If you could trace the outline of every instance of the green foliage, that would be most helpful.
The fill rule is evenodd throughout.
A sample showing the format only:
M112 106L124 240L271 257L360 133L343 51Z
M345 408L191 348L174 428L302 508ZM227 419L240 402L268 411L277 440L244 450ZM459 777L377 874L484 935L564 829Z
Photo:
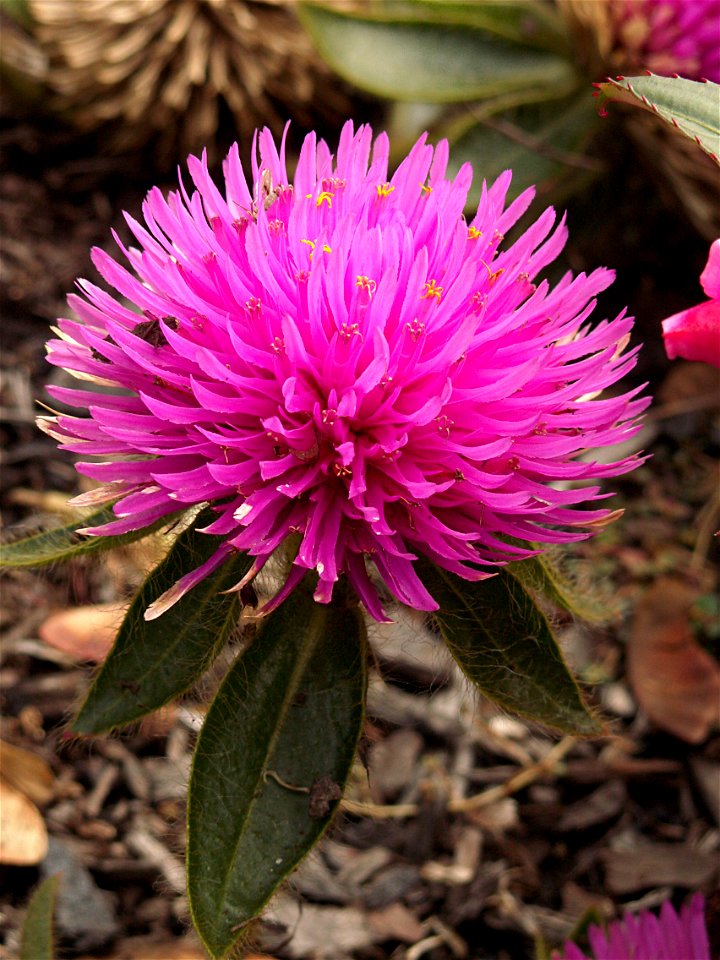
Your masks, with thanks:
M209 559L225 538L198 533L215 515L205 510L177 540L169 554L146 580L130 607L121 626L114 646L93 684L73 726L73 732L80 734L96 734L136 720L181 694L206 670L236 625L239 607L238 595L220 593L236 584L249 569L252 560L247 555L238 553L179 600L158 619L147 621L143 617L147 607L189 571Z
M567 53L568 41L564 27L551 6L535 0L459 0L383 0L382 4L370 9L377 20L409 19L428 22L441 26L452 24L484 29L490 33L522 45ZM333 7L326 0L322 6Z
M578 588L546 551L541 555L508 564L505 569L511 575L516 578L526 591L543 596L554 606L566 611L575 617L597 624L605 623L615 615L613 604L600 602L595 595Z
M677 77L648 76L611 79L597 85L601 95L600 109L604 112L607 101L619 101L633 105L654 113L694 142L717 163L720 163L720 85L709 81L699 82Z
M55 955L52 928L54 909L58 886L60 879L60 875L53 875L44 880L35 890L29 902L25 919L23 925L20 952L20 960L53 960Z
M521 15L526 21L537 4L477 3L465 16L464 4L451 3L447 10L437 2L426 2L403 14L397 14L395 5L380 14L347 13L325 5L306 4L300 14L324 58L346 80L379 96L401 100L435 102L456 102L490 97L530 87L565 91L575 83L575 73L567 60L546 49L529 46L524 39L519 41Z
M471 162L489 183L505 170L513 169L511 196L515 196L538 183L546 190L552 190L555 199L578 188L596 176L603 168L602 163L584 155L583 150L599 123L592 115L587 90L576 91L569 96L553 99L533 99L517 103L517 96L499 99L474 108L469 115L437 127L435 135L447 137L453 145L452 162L455 168L465 161ZM470 199L474 204L480 200L481 181L476 177Z
M553 190L555 200L582 187L602 170L604 165L581 154L598 125L588 85L577 71L564 23L554 6L538 0L387 0L379 5L339 11L331 2L302 4L301 17L322 55L339 74L360 88L395 102L390 130L392 143L405 149L429 125L431 140L449 139L454 166L469 159L477 174L469 205L477 202L483 177L489 181L511 166L514 173L511 196L536 183ZM442 105L465 104L463 111L443 109ZM438 105L428 122L428 104Z
M1 0L0 5L0 12L14 19L24 26L30 26L32 19L28 7L27 0Z
M86 514L70 523L14 542L0 544L0 568L43 566L83 555L106 551L142 539L152 532L169 525L179 514L174 514L162 518L149 526L119 536L86 536L77 532L81 529L103 525L118 519L112 511L112 505L106 505L90 514Z
M350 770L363 719L366 678L366 659L363 629L358 611L335 602L327 607L314 602L309 591L302 585L268 618L257 637L228 673L209 711L196 749L190 785L188 823L188 885L194 922L212 957L225 956L241 933L241 927L257 915L276 888L318 840L329 821Z
M603 727L590 712L567 666L547 619L518 579L505 569L487 580L471 583L424 562L419 568L423 582L441 606L434 616L452 654L467 677L489 698L508 710L561 731L581 735L600 734Z

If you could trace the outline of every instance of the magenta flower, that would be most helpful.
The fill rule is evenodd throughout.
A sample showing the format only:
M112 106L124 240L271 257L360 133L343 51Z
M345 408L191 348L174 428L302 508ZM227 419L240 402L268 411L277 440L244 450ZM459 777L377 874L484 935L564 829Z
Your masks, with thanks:
M607 0L611 13L612 45L615 49L613 62L626 71L647 69L662 75L678 74L688 79L720 81L720 0Z
M116 297L82 279L70 303L81 320L60 320L60 338L49 343L50 363L121 389L115 394L51 387L54 398L87 411L88 416L61 416L43 425L66 449L101 459L78 463L79 471L107 485L94 499L118 497L115 522L84 532L98 536L138 530L183 507L211 503L218 518L205 530L226 538L214 556L147 610L148 618L158 615L236 550L255 556L250 578L291 535L298 545L290 575L272 604L280 602L309 569L318 572L317 601L328 602L340 574L344 573L374 617L384 616L368 560L395 598L420 610L437 608L412 565L418 554L467 579L482 579L499 563L538 552L507 540L553 543L580 540L613 516L608 509L575 510L605 497L595 485L567 488L567 481L592 480L628 472L638 461L598 462L591 452L630 437L647 402L633 392L597 397L633 368L635 350L624 353L632 323L626 315L590 326L594 298L614 276L606 269L563 278L554 286L534 278L562 249L567 231L549 208L509 247L502 240L531 202L532 190L505 207L510 171L485 190L470 224L462 216L473 171L465 164L453 181L446 177L447 143L431 148L422 137L389 180L387 137L347 123L336 156L311 133L304 142L292 184L269 131L259 133L249 186L235 147L225 162L225 195L212 182L204 159L188 159L195 193L150 191L143 208L146 226L127 220L142 249L122 249L132 272L95 248L92 259Z
M659 917L649 911L642 911L636 916L627 914L622 920L611 923L605 931L594 925L590 926L588 936L592 952L589 957L572 942L566 943L561 960L710 960L710 948L704 917L704 897L697 892L682 908L678 916L669 900L662 904Z
M701 285L709 300L667 318L662 324L666 351L670 359L681 357L689 360L704 361L720 367L720 238L711 245L707 264L700 277Z

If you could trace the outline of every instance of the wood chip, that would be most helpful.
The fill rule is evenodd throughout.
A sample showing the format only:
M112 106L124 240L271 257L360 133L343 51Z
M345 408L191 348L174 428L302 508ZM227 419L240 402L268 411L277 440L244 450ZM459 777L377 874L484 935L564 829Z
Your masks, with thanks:
M372 745L369 755L368 772L371 796L374 802L383 803L396 798L417 776L417 761L424 744L423 738L418 732L410 728L402 728L391 733L384 739Z
M33 802L0 774L0 863L19 866L32 866L43 860L47 853L48 843L47 831L42 816Z
M34 753L0 740L0 767L4 778L36 804L41 807L49 803L54 797L54 785L55 777L50 767L42 757Z
M415 865L396 863L388 867L380 873L369 883L363 888L362 894L364 902L368 908L375 909L382 908L400 899L420 883L421 877L419 869Z
M118 934L119 926L114 907L114 898L98 887L93 876L85 865L84 850L71 843L50 838L47 855L41 866L41 875L45 877L60 874L60 879L54 913L54 922L59 934L72 942L78 950L96 949L110 941Z
M137 823L125 834L125 843L132 852L153 865L164 878L175 892L181 894L185 893L185 871L182 862L169 851L166 846L145 827L141 823Z
M363 851L355 851L355 856L343 866L337 876L337 882L353 890L358 890L359 887L390 862L393 854L385 847L375 846Z
M424 931L423 926L412 912L404 905L396 902L382 910L370 911L367 916L368 922L377 940L395 939L411 944L418 942L422 938Z
M715 822L720 826L720 763L705 759L701 757L695 757L690 760L690 766L699 789Z
M701 852L684 844L655 844L639 846L632 850L603 850L600 857L605 867L607 888L610 893L621 895L660 885L678 886L690 889L696 889L709 883L720 870L720 864L717 855Z
M272 901L265 915L266 920L283 927L291 937L283 934L283 946L287 956L294 958L314 957L318 960L344 960L357 951L369 948L376 939L365 912L353 907L324 907L307 904L300 904L288 896L280 895Z
M122 945L120 950L112 953L106 960L112 960L117 957L117 960L207 960L207 955L201 945L191 938L179 938L174 940L150 941L146 938L128 938ZM272 958L261 958L254 954L256 960L272 960ZM81 958L81 960L92 960L92 958ZM253 960L250 956L245 960Z
M404 607L392 606L390 610L391 623L368 622L368 637L378 658L388 672L397 671L429 686L435 687L447 683L453 671L451 658L443 643L426 628L427 617L423 612Z
M352 894L333 872L326 865L323 859L317 852L313 850L292 874L292 887L304 896L326 903L349 903L354 899Z
M627 795L625 784L619 779L612 779L582 799L564 808L556 827L557 831L561 833L568 831L583 830L609 820L619 815L624 807Z
M367 706L368 716L388 721L399 726L421 726L440 736L454 739L465 732L465 725L460 718L463 712L471 713L473 700L470 692L452 688L439 691L431 697L407 693L372 676L368 687Z
M76 607L58 612L50 616L39 628L38 632L41 639L55 649L59 650L78 661L84 660L98 662L104 660L113 644L127 608L124 604L110 603Z
M689 618L690 608L697 596L697 591L676 578L664 577L658 579L637 605L627 652L629 678L639 704L656 725L691 743L701 743L714 727L720 725L720 665L694 638Z

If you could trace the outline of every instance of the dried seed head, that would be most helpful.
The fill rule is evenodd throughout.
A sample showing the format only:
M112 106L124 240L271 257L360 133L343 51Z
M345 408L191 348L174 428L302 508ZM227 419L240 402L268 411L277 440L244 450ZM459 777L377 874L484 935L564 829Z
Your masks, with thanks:
M135 148L153 139L160 159L176 161L181 156L212 145L224 114L229 113L233 123L233 138L249 138L260 123L279 129L288 115L308 125L319 116L348 112L347 100L337 82L328 83L329 71L321 62L295 16L293 0L28 0L37 35L49 63L48 81L57 105L80 129L89 130L107 126L106 146L117 151Z

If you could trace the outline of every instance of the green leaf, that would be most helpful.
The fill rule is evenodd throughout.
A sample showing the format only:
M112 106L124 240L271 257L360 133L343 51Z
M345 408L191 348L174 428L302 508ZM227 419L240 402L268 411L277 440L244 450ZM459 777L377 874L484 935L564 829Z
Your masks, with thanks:
M452 654L467 677L488 697L507 710L565 732L582 735L601 734L602 726L590 712L568 668L547 620L530 595L512 574L502 569L496 576L479 582L468 582L448 572L424 563L419 568L423 582L441 607L434 615Z
M374 17L384 21L396 19L423 21L435 24L452 24L476 27L519 44L558 51L570 56L566 26L555 8L540 0L476 0L470 3L465 0L385 0L380 8L376 7L372 11Z
M475 173L469 204L473 207L478 202L483 178L491 182L506 169L512 169L513 177L510 194L513 198L530 186L537 185L541 194L552 192L555 200L559 192L566 194L585 186L605 168L600 161L584 155L583 151L599 124L591 98L585 90L561 99L538 99L519 102L510 97L473 110L471 117L465 117L434 133L434 139L441 135L450 139L453 168L457 168L466 161L472 162ZM520 96L528 96L524 90Z
M547 51L529 48L475 25L421 21L413 17L382 17L352 14L309 3L300 9L301 17L325 60L343 77L360 88L389 99L434 102L453 102L490 97L529 87L552 88L560 94L574 84L576 79L573 66L565 59Z
M553 560L551 555L546 551L542 555L510 563L504 568L512 576L529 592L542 595L551 603L577 617L593 623L607 623L617 612L612 601L599 601L593 594L578 587L560 568Z
M149 576L134 599L121 626L115 643L92 686L72 728L77 734L97 734L136 720L183 693L209 666L237 624L239 605L237 594L220 593L236 584L249 569L253 559L242 553L233 556L214 572L205 578L157 619L148 621L143 618L146 608L187 573L209 559L225 538L199 533L198 529L208 524L215 514L205 510L185 532L180 535L168 555Z
M28 0L3 0L0 3L0 9L2 13L11 17L25 27L30 27L32 23L32 18L28 6Z
M212 957L224 956L241 934L241 927L259 913L275 889L314 845L326 827L349 772L361 730L367 676L364 630L358 611L334 603L328 606L316 604L302 584L265 622L258 637L228 673L210 709L197 744L191 777L188 814L188 886L194 923ZM324 801L329 809L314 809Z
M631 104L656 114L687 137L697 143L715 162L720 164L720 85L709 81L694 81L681 78L650 75L637 77L610 79L596 85L601 94L600 107L601 115L605 113L605 104L609 101L618 101Z
M30 899L22 929L20 953L20 960L53 960L55 955L52 926L55 902L60 875L53 875L44 880L37 888Z
M77 533L79 529L103 525L118 519L112 511L112 505L107 505L90 514L86 514L69 524L16 541L0 545L0 568L41 566L87 554L109 550L142 539L152 532L168 525L179 517L177 513L166 516L147 527L118 536L87 536Z

